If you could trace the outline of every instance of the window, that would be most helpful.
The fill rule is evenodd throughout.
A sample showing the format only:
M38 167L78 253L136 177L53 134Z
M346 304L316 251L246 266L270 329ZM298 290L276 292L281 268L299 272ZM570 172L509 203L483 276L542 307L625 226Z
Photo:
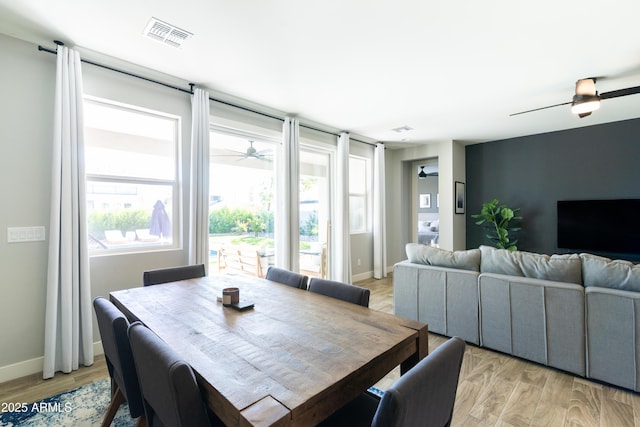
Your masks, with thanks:
M85 146L87 214L90 249L93 254L115 251L141 251L166 247L176 247L179 242L173 237L177 235L179 214L178 207L178 154L180 121L179 117L135 107L92 98L85 98Z
M349 161L349 201L350 231L352 234L359 233L366 233L369 229L369 181L370 183L369 173L368 160L360 157L350 156Z

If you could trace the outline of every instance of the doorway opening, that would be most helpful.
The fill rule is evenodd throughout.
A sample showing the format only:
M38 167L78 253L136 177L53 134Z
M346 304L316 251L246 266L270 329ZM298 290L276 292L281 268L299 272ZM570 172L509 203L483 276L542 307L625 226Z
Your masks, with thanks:
M411 242L419 243L436 247L439 247L440 229L440 203L438 158L428 158L409 162L408 169L410 183L409 212L411 228L409 237Z

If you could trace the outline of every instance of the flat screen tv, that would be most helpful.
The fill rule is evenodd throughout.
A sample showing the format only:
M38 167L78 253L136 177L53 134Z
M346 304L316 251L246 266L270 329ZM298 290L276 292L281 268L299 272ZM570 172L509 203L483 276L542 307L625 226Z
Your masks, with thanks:
M558 248L579 251L588 251L615 254L640 254L640 199L613 199L609 200L565 200L557 202L557 242Z

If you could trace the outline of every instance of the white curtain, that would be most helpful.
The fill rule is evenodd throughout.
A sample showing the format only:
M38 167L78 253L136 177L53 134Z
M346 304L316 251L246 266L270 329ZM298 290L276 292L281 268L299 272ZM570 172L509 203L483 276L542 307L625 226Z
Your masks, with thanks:
M190 204L189 263L194 264L204 264L208 273L209 241L209 216L209 144L210 140L209 125L209 114L210 110L209 95L207 91L196 88L192 97L191 161L191 191Z
M333 276L334 280L350 283L352 274L351 263L350 234L349 207L349 133L341 133L338 138L337 151L337 174L336 214L334 256L334 271Z
M385 190L385 145L379 142L376 146L374 156L374 167L373 212L373 226L374 278L379 279L383 278L387 276L386 269L386 211L385 207L386 203Z
M93 364L93 331L86 214L83 117L83 89L80 57L78 52L59 45L57 52L57 67L55 95L52 164L51 204L49 238L49 248L45 322L45 334L43 378L52 378L56 371L70 372L77 369L81 363L87 366Z
M295 118L285 118L283 128L282 163L277 164L278 188L277 194L278 198L276 224L276 243L275 262L277 266L294 271L299 271L299 120Z

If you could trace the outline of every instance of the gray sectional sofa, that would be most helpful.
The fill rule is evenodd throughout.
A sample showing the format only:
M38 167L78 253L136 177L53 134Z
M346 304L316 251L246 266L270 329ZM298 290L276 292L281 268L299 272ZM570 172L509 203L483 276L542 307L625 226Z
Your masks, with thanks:
M589 254L544 255L519 251L513 252L482 246L478 249L454 252L410 242L406 247L408 259L394 265L394 308L397 315L428 323L430 331L448 336L458 336L471 343L493 349L585 377L605 382L639 392L640 388L640 267L627 261L610 259Z

